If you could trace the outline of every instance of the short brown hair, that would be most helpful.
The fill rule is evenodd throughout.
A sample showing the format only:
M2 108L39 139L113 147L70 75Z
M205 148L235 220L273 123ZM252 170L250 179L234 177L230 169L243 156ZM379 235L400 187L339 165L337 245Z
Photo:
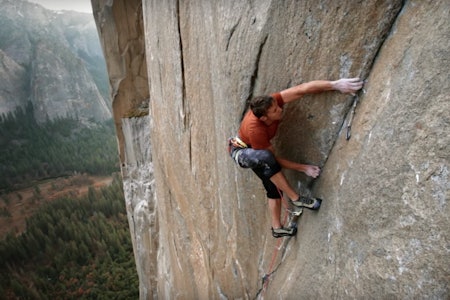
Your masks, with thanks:
M250 108L255 116L258 118L262 117L262 116L266 115L267 110L272 106L274 100L273 97L269 96L258 96L250 100Z

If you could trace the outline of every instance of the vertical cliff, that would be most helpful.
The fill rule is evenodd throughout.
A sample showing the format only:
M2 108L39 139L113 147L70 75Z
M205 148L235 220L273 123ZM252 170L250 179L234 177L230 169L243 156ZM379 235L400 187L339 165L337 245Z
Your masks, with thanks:
M117 135L127 212L139 279L141 299L147 299L157 294L156 284L157 268L158 220L154 194L153 171L150 136L150 125L151 119L148 115L149 87L146 64L142 7L141 0L113 1L96 1L92 1L94 15L105 55L110 80L113 114Z
M443 299L448 297L449 217L449 94L450 5L445 1L304 1L222 1L92 0L110 75L113 103L131 231L140 281L141 298L224 299L245 298L320 299L361 298L430 298ZM351 139L347 141L345 127L354 97L333 93L309 96L289 106L276 141L277 150L285 158L323 166L323 175L313 182L299 174L287 172L290 182L303 193L320 196L325 200L319 212L306 211L300 219L298 236L280 244L270 236L267 204L262 187L251 171L237 168L226 154L226 138L236 132L243 103L251 96L273 92L313 79L335 79L350 76L367 78L366 93L361 93L352 127ZM267 285L261 290L261 277L272 271Z

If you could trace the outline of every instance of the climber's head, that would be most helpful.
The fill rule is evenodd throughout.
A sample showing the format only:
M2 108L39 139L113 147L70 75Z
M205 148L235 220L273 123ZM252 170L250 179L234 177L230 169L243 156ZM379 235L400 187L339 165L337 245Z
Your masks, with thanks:
M265 122L266 121L271 121L280 120L282 115L282 110L274 98L270 96L259 96L254 98L250 102L250 108L255 116L261 120Z

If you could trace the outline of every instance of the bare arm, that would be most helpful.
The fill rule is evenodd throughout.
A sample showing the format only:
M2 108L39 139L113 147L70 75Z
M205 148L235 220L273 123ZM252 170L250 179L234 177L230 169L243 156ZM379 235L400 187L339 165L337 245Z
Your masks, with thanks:
M309 176L314 178L318 177L320 173L320 169L318 166L302 164L297 163L284 159L277 157L276 158L276 159L283 168L295 170L299 172L302 172Z
M311 165L301 164L284 159L276 156L274 150L274 148L275 147L271 146L267 149L274 153L274 154L277 161L283 168L295 170L299 172L302 172L311 177L315 178L319 176L320 172L320 168L317 166Z
M344 93L350 93L354 94L357 90L361 89L363 85L363 81L358 78L343 78L335 81L318 80L307 82L284 90L280 92L284 102L286 103L294 101L300 99L303 95L308 94L312 94L335 90Z
M287 103L300 99L304 95L336 90L342 93L351 93L353 94L363 87L363 82L358 78L343 78L335 81L318 80L307 82L287 89L280 92L284 102ZM280 165L284 168L290 169L305 173L305 174L314 178L318 177L320 173L320 169L318 166L301 164L284 159L276 156L275 151L273 146L271 146L267 149L274 153L276 159Z

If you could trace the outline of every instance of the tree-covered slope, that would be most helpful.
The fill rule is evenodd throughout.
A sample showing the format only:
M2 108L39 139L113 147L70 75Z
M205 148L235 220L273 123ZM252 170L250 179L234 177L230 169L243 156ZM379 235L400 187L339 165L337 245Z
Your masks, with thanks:
M51 119L39 125L34 118L33 107L30 102L25 109L19 108L14 112L0 117L0 168L2 175L0 179L0 189L11 189L17 184L26 183L48 177L54 177L72 174L76 172L100 175L109 175L118 170L117 148L113 125L111 120L103 123L93 123L89 126L84 126L74 117Z
M90 189L88 195L80 199L67 198L59 199L45 205L32 217L28 219L26 232L17 237L9 236L0 243L0 298L13 299L138 299L138 282L123 196L122 183L117 175L109 187L97 191Z

